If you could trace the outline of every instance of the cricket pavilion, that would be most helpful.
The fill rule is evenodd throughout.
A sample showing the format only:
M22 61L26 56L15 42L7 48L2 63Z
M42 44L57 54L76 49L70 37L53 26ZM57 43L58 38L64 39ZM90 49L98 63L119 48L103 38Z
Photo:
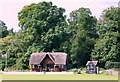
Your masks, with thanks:
M58 52L50 52L52 53L48 52L50 53L32 53L30 57L29 64L31 65L32 71L39 72L61 72L66 70L66 64L67 54L66 53Z

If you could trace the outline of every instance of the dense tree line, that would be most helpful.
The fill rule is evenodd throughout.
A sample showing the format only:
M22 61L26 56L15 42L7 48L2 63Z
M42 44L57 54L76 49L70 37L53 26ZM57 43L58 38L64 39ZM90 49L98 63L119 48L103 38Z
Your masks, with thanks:
M13 30L8 30L3 21L0 21L0 31L2 35L0 37L0 54L3 61L2 62L2 68L0 69L5 69L6 61L6 57L2 57L3 54L7 54L7 67L8 69L17 70L29 69L29 60L30 54L38 52L64 52L68 54L67 61L67 66L68 68L79 67L84 67L87 61L91 60L95 60L100 61L100 67L104 67L108 65L105 65L107 61L116 62L120 62L119 47L120 46L119 41L120 37L119 36L120 29L119 28L120 20L119 16L120 12L120 9L117 7L111 7L103 11L102 15L98 21L92 14L89 8L80 8L71 12L69 17L68 20L64 14L65 10L64 8L59 8L56 6L51 3L53 2L41 2L37 4L34 3L24 7L18 14L19 25L22 29L17 32L13 32Z
M96 30L97 30L97 32L99 35L99 37L96 42L94 46L95 47L92 53L91 54L91 59L95 60L99 60L100 62L101 64L102 62L102 66L107 66L107 64L106 62L120 62L120 52L118 51L120 51L119 47L120 49L120 44L119 42L120 38L119 34L120 36L120 18L119 16L120 12L120 8L116 7L117 8L113 7L111 7L103 11L102 17L99 19ZM104 65L105 63L106 65Z

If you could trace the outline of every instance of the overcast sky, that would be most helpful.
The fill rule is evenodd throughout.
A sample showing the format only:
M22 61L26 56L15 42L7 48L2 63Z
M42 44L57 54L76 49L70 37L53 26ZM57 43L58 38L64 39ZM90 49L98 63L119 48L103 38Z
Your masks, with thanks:
M9 28L7 29L14 28L14 31L18 31L20 28L18 26L18 18L17 16L19 11L26 5L28 5L32 3L37 3L43 1L52 1L54 5L57 5L58 7L62 7L66 9L65 15L67 15L72 11L77 9L81 7L90 8L90 9L94 16L97 16L95 17L99 18L103 10L107 8L108 7L113 6L118 7L118 4L119 0L0 0L0 20L4 21L5 22L7 27Z

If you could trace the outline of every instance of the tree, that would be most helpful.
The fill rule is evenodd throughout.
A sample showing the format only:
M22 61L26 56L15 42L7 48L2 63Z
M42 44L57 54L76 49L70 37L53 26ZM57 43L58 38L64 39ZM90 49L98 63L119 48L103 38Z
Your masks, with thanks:
M4 22L0 20L0 38L6 37L8 34L9 33L6 26Z
M102 17L100 19L97 26L97 31L99 35L99 39L96 42L95 47L91 55L92 55L92 59L95 60L99 60L101 64L102 67L106 66L104 64L107 62L119 62L120 60L119 50L120 44L119 42L120 38L119 34L120 30L119 26L120 22L119 13L120 15L120 8L116 7L111 7L103 11Z
M65 12L65 9L61 8L59 8L56 6L51 3L53 2L41 2L37 4L33 4L26 6L18 13L19 25L25 32L24 40L25 40L27 48L26 50L27 50L24 56L23 57L23 62L27 63L26 64L26 68L29 64L29 58L31 53L40 52L64 52L63 47L61 47L62 44L68 40L68 35L65 29L67 28L66 17L66 16L62 14Z
M3 38L0 38L0 56L2 60L2 64L1 69L4 70L6 62L6 57L2 57L3 54L6 54L7 50L9 49L8 46L10 43L11 36L7 36Z
M94 44L95 37L96 38L99 36L96 33L96 32L95 28L97 19L94 17L92 15L89 9L87 8L79 8L79 9L74 11L71 13L70 14L70 19L68 19L69 25L68 31L69 30L70 32L69 33L71 36L71 41L72 45L71 54L72 54L71 56L73 63L76 66L74 67L84 66L89 59L90 61L90 55L92 51Z
M38 34L40 34L44 32L46 32L50 29L48 28L56 28L54 27L58 25L59 27L62 23L60 22L64 22L65 18L63 15L63 14L65 11L65 9L61 8L57 8L57 6L52 5L52 2L41 2L37 4L32 4L24 7L18 14L18 18L20 22L19 21L19 26L22 26L20 27L25 29L29 28L33 28L37 29Z
M28 43L34 43L32 42L38 43L42 40L40 39L44 37L44 36L48 36L46 34L51 30L49 29L53 30L54 33L56 29L64 29L65 27L65 16L63 16L63 14L65 11L65 9L61 8L57 8L57 6L52 5L52 2L41 2L37 4L33 4L26 6L19 12L18 17L20 22L19 23L20 26L26 30L26 35L25 39L31 42Z
M21 63L22 62L19 63L19 59L20 60L24 57L21 57L25 54L26 50L26 45L24 39L24 31L22 30L20 31L15 33L15 35L12 35L12 34L0 39L0 46L2 46L2 49L0 49L1 55L6 54L7 54L7 68L8 67L12 69L14 68L14 70L19 69L18 66L21 68L24 68L19 66L20 65L16 65L16 64L20 63L18 64L22 65L25 64L23 62ZM4 69L6 62L6 57L4 58L2 58L2 60L3 64L2 69Z

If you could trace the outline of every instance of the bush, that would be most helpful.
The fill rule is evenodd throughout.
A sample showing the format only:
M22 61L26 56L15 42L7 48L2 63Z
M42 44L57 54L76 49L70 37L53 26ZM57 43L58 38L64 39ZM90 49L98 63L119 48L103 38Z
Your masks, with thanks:
M105 69L103 68L99 68L100 71L105 71Z

